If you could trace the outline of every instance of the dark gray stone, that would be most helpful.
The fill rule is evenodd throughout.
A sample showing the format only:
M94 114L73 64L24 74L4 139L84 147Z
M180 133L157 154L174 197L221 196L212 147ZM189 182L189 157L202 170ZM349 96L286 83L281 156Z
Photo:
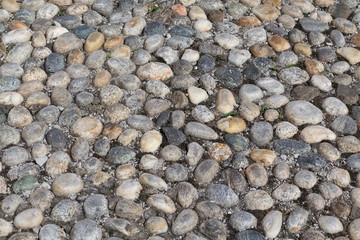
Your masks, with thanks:
M252 127L250 131L250 136L253 143L259 146L265 146L269 144L273 137L273 130L271 124L267 122L256 122Z
M311 150L311 146L308 144L304 142L291 139L279 139L274 141L274 147L275 151L281 154L299 154L303 153L308 152Z
M62 150L66 145L66 137L64 133L59 129L58 128L54 128L50 130L49 130L47 134L46 135L46 139L49 145L55 150Z
M241 151L247 148L248 146L248 139L240 135L236 134L226 134L225 137L225 141L229 146L232 150L237 151Z
M64 15L59 17L55 20L58 22L64 27L70 30L74 29L79 26L81 25L81 21L80 17L79 17L75 15Z
M358 128L356 122L350 117L346 115L341 115L337 117L336 118L331 124L331 128L334 130L343 134L350 135L356 134Z
M171 127L166 127L162 129L169 143L170 144L175 145L179 145L185 142L186 138L185 134L179 130L175 128Z
M247 230L240 232L235 235L235 239L233 240L264 240L266 239L262 234L257 231L253 230Z
M92 27L88 25L82 25L77 27L72 31L77 37L86 39L91 33L95 32L95 29Z
M207 54L201 56L197 63L198 69L204 72L209 72L214 68L216 64L215 60L211 55Z
M174 26L167 32L172 36L176 36L191 37L195 35L195 31L192 29L188 27L184 26Z
M134 158L136 154L135 153L135 152L129 149L124 147L117 146L111 148L106 157L106 161L107 161L114 164L121 164L126 163Z
M326 166L326 161L321 155L313 153L307 153L298 157L297 162L301 168L309 169L315 171L319 171L322 167Z
M105 16L110 16L110 15L113 11L113 1L111 0L95 0L95 1L92 5L92 9Z
M164 24L163 24L159 22L148 22L144 29L144 34L149 35L149 36L157 34L162 35L165 33L165 28Z
M306 17L305 17L301 19L300 18L299 22L302 28L305 32L324 32L329 29L329 26L326 24L320 22L314 19Z
M209 200L214 202L219 205L225 207L229 207L237 205L239 201L238 197L232 189L225 185L221 184L211 184L209 188L206 189L206 197L210 199Z
M234 88L238 87L242 84L243 80L240 72L238 69L230 67L223 67L221 68L215 72L215 76L222 82L224 83L226 87L230 88Z
M59 54L55 53L52 53L46 58L45 63L45 71L48 73L52 73L60 71L64 69L65 65L64 57Z

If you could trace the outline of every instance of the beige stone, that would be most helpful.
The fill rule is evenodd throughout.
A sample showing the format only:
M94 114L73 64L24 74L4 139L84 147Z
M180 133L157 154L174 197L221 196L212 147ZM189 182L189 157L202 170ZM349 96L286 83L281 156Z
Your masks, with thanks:
M84 47L84 50L88 53L94 52L95 51L101 48L105 40L105 38L103 34L99 32L94 32L90 34L86 40Z
M21 212L15 217L14 222L15 227L19 228L20 229L27 229L37 227L39 226L44 218L44 215L42 211L38 209L35 208L31 208Z
M246 124L244 120L240 118L234 117L227 117L229 118L224 118L219 120L217 123L217 128L222 131L232 134L244 131L246 128Z
M103 128L103 124L97 119L93 117L87 116L76 121L72 127L72 132L80 137L84 138L89 141L91 141L101 134Z
M142 137L140 141L140 146L143 152L153 152L157 151L160 146L162 142L162 134L155 130L151 130L151 131L146 132Z
M267 167L271 166L273 163L276 157L275 151L274 153L273 151L266 149L254 149L250 154L250 158L254 161L258 163L262 164Z
M336 51L337 54L343 57L351 64L356 64L360 62L360 51L354 48L350 47L344 47L337 50Z

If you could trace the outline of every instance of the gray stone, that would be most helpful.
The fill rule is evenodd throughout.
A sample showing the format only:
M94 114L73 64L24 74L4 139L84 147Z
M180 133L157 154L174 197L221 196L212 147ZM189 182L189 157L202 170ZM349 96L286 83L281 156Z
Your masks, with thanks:
M224 207L230 207L235 205L238 204L239 200L238 196L234 193L234 191L225 185L221 184L211 184L209 188L206 191L206 195L210 200L215 202L217 204Z

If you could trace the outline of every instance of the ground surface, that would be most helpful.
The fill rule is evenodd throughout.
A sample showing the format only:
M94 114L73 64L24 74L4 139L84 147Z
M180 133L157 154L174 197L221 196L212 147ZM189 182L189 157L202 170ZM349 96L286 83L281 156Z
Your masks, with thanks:
M0 0L0 145L1 151L0 202L0 239L18 240L23 239L64 239L83 240L118 239L257 240L268 238L285 239L360 239L360 142L359 138L360 108L359 104L360 84L360 36L359 32L360 13L358 0L283 0L113 0Z

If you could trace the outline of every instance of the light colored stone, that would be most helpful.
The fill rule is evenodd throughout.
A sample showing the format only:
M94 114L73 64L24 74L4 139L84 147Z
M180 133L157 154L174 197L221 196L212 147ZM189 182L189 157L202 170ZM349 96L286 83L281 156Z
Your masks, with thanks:
M169 66L163 63L157 62L151 62L139 67L137 71L137 76L138 76L140 80L156 80L163 81L168 79L174 76L173 72Z
M282 221L282 214L281 212L276 210L272 210L263 218L262 222L262 226L264 230L265 234L266 237L272 239L270 238L275 238L279 233L281 229Z
M332 90L332 86L331 82L326 76L322 75L314 75L313 77L312 75L311 81L312 85L316 87L322 91L327 92L331 91Z
M225 33L219 33L221 34L217 34L214 39L222 48L227 49L232 49L236 47L240 42L239 38L231 34Z
M146 23L145 19L140 17L135 17L137 18L134 18L125 23L125 25L123 29L123 34L126 36L134 35L138 35L142 33L143 30L146 25Z
M343 225L339 219L335 217L331 216L321 216L318 220L320 228L327 233L332 234L334 234L343 231Z
M197 87L192 86L188 88L188 94L190 102L197 105L198 104L208 99L208 95L205 90L202 89Z
M133 179L127 179L120 184L116 190L116 195L124 198L130 200L134 200L138 198L140 194L140 193L143 188L140 183Z
M201 8L197 6L192 6L190 9L190 10L188 14L189 18L192 20L207 19L207 17L205 11ZM195 3L195 0L194 1Z
M351 65L356 64L360 62L360 51L354 48L350 47L342 47L344 48L337 49L336 52L339 55L345 58Z
M15 217L14 222L15 227L19 228L20 229L27 229L37 227L40 225L44 218L44 215L42 211L38 209L34 208L31 208L21 212Z
M13 224L3 219L0 219L0 237L4 237L8 236L12 231L13 233Z
M98 136L101 134L103 128L103 124L97 119L93 117L88 116L80 119L76 121L72 127L72 130L74 134L86 139L88 141L92 141Z
M221 119L217 122L217 128L222 131L232 134L244 131L246 128L246 124L244 120L240 118L234 117L229 117Z
M322 108L324 109L326 113L332 116L344 115L348 114L349 111L347 107L342 101L337 98L333 97L329 97L325 99L322 104Z
M2 92L4 93L0 93L0 104L7 105L11 105L16 106L20 105L23 101L24 99L22 95L16 92Z
M83 181L79 175L72 173L65 173L56 177L52 184L52 188L53 192L56 196L68 196L72 194L76 194L78 193L83 189L84 185Z
M168 214L172 214L175 213L176 209L174 202L167 196L163 194L154 194L147 199L146 203L151 206L160 211L162 211Z
M212 24L209 20L205 19L199 19L194 22L193 27L195 30L203 32L207 32L211 30L212 28Z
M32 35L30 31L27 29L16 29L4 34L2 40L4 44L5 45L14 44L18 43L25 42L29 41Z
M336 136L334 132L333 132L329 129L322 126L316 125L314 126L309 126L303 129L301 132L300 136L302 140L308 143L317 143L325 140L334 141L336 138Z
M323 114L320 109L317 108L317 107L310 103L306 101L300 100L296 100L298 101L293 101L287 104L285 108L285 117L289 120L294 124L296 125L311 124L317 124L323 120Z
M181 58L183 60L185 60L189 62L194 62L198 61L200 57L200 53L197 51L190 49L186 49L183 54Z
M140 145L141 149L145 152L153 152L157 151L162 142L162 134L155 130L151 130L151 131L146 132L142 137L140 141Z
M254 161L258 163L262 164L267 167L271 166L273 163L276 157L275 151L274 153L273 151L266 149L254 149L250 154L250 158Z
M259 5L252 8L252 13L256 15L260 20L265 21L270 21L275 20L280 16L280 12L277 8L273 6L268 4L263 4L265 5Z
M235 99L231 91L227 89L220 89L217 94L216 97L216 109L221 112L223 113L227 113L232 111L234 108L234 106L236 103Z

